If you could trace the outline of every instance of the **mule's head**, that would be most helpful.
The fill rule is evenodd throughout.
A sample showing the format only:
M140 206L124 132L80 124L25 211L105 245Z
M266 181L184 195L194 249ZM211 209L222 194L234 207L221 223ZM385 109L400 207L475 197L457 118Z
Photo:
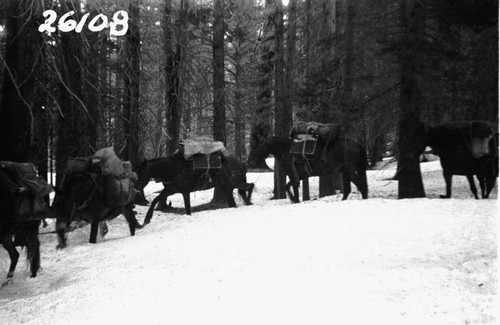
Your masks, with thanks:
M138 189L142 194L144 189L149 182L150 178L149 173L149 169L148 162L145 158L136 168L137 180L135 183L137 189Z
M288 138L278 137L273 136L271 137L267 137L265 140L265 148L267 155L272 154L276 159L280 160L284 158L289 154L291 146L292 140Z

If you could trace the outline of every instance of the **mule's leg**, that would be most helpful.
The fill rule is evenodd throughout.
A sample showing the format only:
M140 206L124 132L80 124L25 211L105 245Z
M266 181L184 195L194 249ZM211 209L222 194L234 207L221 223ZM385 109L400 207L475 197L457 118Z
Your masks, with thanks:
M351 191L351 172L347 171L343 171L342 173L343 189L343 195L342 200L347 200L348 197Z
M227 201L229 207L236 207L236 203L233 196L233 190L234 188L229 184L224 184L222 188Z
M445 180L446 186L446 194L444 195L440 195L440 198L450 198L451 196L452 178L452 174L443 171L443 176Z
M252 205L251 201L252 191L253 193L254 184L252 183L248 184L248 182L245 186L246 189L238 189L238 192L241 197L246 205Z
M252 205L251 199L252 197L253 191L255 187L255 185L254 183L250 183L247 191L247 200L249 201L245 203L248 205Z
M485 175L481 174L478 174L477 177L479 184L481 195L481 196L483 199L486 198L487 194L487 190L486 179Z
M187 215L191 215L190 195L190 192L183 191L182 193L184 201L186 213Z
M61 221L56 221L56 231L58 238L58 244L55 249L61 249L66 247L67 245L67 228L69 224L67 222Z
M248 202L246 190L241 189L237 189L238 193L243 200L245 204L246 205L250 205L246 202Z
M287 186L285 188L287 192L292 203L299 203L298 192L298 184L294 183L291 181L290 181L285 185ZM292 192L289 188L293 187L293 194Z
M363 199L367 199L368 197L368 186L367 179L366 170L358 171L360 170L358 170L355 177L356 181L355 184L358 189L361 193Z
M163 189L161 193L151 202L150 208L149 208L143 223L144 225L149 224L151 219L152 219L153 213L156 205L160 200L164 200L167 195L167 193L166 189Z
M136 214L134 210L133 209L133 205L129 204L124 207L124 215L129 225L129 228L131 236L135 236L135 230L143 227L139 225L139 224L136 218Z
M493 174L488 174L486 177L485 181L486 185L486 194L484 198L489 198L489 195L494 187L496 182L496 176Z
M475 199L479 199L477 190L474 179L472 174L466 175L467 178L470 186L470 190L471 190L475 198Z
M91 229L90 234L89 243L96 243L97 239L98 230L99 226L99 221L97 220L93 220L91 223Z
M167 201L168 197L167 194L164 199L159 201L157 205L157 206L156 210L161 211L163 211L167 209L171 208L171 206L169 206Z
M11 278L12 278L19 258L19 254L15 248L11 235L4 237L3 241L2 242L3 247L6 249L9 255L11 263L10 264L9 270L7 276L7 281L2 284L5 285L9 283Z

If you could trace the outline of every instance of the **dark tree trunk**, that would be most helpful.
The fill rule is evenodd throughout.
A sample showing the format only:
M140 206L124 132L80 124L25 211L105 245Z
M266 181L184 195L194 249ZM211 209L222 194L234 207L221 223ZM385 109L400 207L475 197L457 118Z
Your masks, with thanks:
M343 26L343 60L342 82L343 80L341 99L341 108L343 112L344 119L343 123L344 129L351 138L355 138L354 135L358 133L355 126L357 121L361 120L360 112L357 109L353 102L354 72L354 15L355 15L353 2L348 0L344 0L341 12L345 16L343 20L345 22L345 26Z
M326 38L330 37L335 33L337 21L337 5L336 0L332 2L329 0L324 0L322 4L323 10L322 25L321 27L322 33L321 37ZM337 189L336 184L338 184L338 172L332 176L328 175L319 177L319 196L321 197L335 194L335 190ZM328 66L332 61L331 57L335 55L336 48L324 47L321 51L321 63L323 71L328 71ZM328 107L323 107L322 118L319 122L326 123L331 122L327 119L331 112L326 111Z
M225 32L224 23L224 0L215 0L214 5L213 43L213 89L214 95L213 108L214 112L213 123L213 135L215 141L220 141L226 146L226 123L225 100L224 64L224 36ZM214 195L212 203L222 204L226 204L226 199L220 187L216 187L214 190Z
M83 87L82 83L84 74L81 62L85 62L83 54L81 34L73 33L61 33L61 42L60 46L61 52L58 62L57 67L59 74L59 86L61 90L58 100L61 113L58 117L57 130L56 157L56 186L59 186L66 168L66 164L68 157L74 157L87 156L93 153L91 146L91 132L95 130L95 125L83 101ZM72 0L62 2L62 8L64 12L74 10L80 6L79 1ZM75 14L75 19L78 20L78 14Z
M310 71L311 67L311 42L312 44L311 37L311 22L312 18L311 7L311 0L306 0L305 2L306 14L304 35L305 39L305 48L304 50L306 58L305 57L306 62L306 66L305 70L306 72ZM307 201L310 200L309 181L307 178L302 181L302 189L303 201Z
M225 100L224 68L224 35L225 31L224 26L224 0L215 0L214 7L213 41L213 88L214 94L213 109L214 113L213 122L213 133L215 141L220 141L226 144L226 123Z
M285 103L284 56L284 32L283 11L282 0L275 0L275 18L274 22L275 26L275 65L274 74L275 80L274 84L275 106L275 135L281 137L288 137L289 135L291 116L291 108L289 107L285 108ZM276 164L274 171L274 199L281 199L286 198L286 192L285 187L286 179L286 175L280 164Z
M250 151L248 161L248 165L253 168L258 168L269 169L265 162L267 155L261 139L268 137L271 133L272 109L272 80L274 64L274 53L272 49L272 40L274 36L273 30L274 24L274 14L270 13L264 26L263 32L260 38L260 62L258 66L258 93L256 97L257 103L252 119L250 143ZM266 7L269 11L273 6L273 0L266 0Z
M235 82L234 107L235 137L235 157L240 161L244 161L246 156L245 139L245 115L243 107L243 91L241 80L242 71L240 49L238 48L235 54L235 76L234 74Z
M5 61L1 62L3 71L3 87L0 99L0 148L0 160L8 160L22 162L30 161L35 163L45 157L43 150L47 143L47 134L42 132L48 128L44 125L46 112L41 108L44 103L38 82L43 82L42 50L43 46L42 34L37 29L41 19L29 18L28 15L41 16L42 8L40 3L30 3L23 1L9 0L1 6L5 11L2 15L5 19L6 40Z
M171 155L177 150L180 139L180 129L182 110L179 99L180 89L180 76L181 46L179 42L175 40L175 36L173 32L172 12L170 0L166 0L164 10L164 22L163 26L164 38L164 48L166 60L165 69L166 91L165 97L166 105L166 144L167 156ZM184 11L184 0L182 0L179 15L182 16ZM176 22L181 24L181 16Z
M123 159L130 161L134 167L140 163L139 154L139 125L140 83L140 76L141 70L140 66L141 58L140 52L141 50L140 35L138 23L140 20L138 2L134 0L129 3L129 11L130 15L129 24L129 28L127 32L127 55L128 61L126 72L127 85L126 94L127 100L124 108L125 112L124 117L125 127L124 127L126 143L125 149L123 155Z
M404 33L401 52L401 79L400 102L399 141L398 180L399 180L398 195L399 199L408 198L426 197L421 176L418 147L418 140L422 138L420 124L420 106L421 94L419 82L419 77L421 73L420 63L420 54L424 30L424 8L422 3L415 0L402 0L401 12L404 29Z

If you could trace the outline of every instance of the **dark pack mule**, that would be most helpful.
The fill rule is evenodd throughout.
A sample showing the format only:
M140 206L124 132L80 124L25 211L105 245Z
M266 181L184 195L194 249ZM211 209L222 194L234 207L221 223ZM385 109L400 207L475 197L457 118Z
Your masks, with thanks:
M15 246L26 247L27 253L27 259L30 264L31 277L36 277L40 266L40 243L38 237L39 227L41 220L44 216L40 215L20 215L18 209L18 203L21 195L26 195L28 194L10 193L0 190L0 241L9 254L10 260L10 266L7 275L7 279L2 286L6 285L12 281L15 269L20 255Z
M21 163L5 161L0 161L0 241L9 254L10 260L10 266L7 275L7 279L3 285L9 284L12 280L19 257L19 253L15 247L26 247L27 254L27 258L30 264L31 277L36 277L40 266L40 243L38 238L39 228L42 219L46 218L49 210L47 202L49 193L52 191L52 187L43 179L38 176L34 165L30 163Z
M90 223L91 227L89 242L96 243L99 226L100 222L113 219L122 214L128 222L131 236L135 236L135 231L143 227L136 219L133 202L134 196L122 203L117 204L109 200L109 195L103 190L102 181L97 174L86 173L82 175L66 175L63 183L60 189L56 189L56 194L52 208L57 218L56 227L59 242L56 248L64 248L67 244L67 232L72 222L82 220Z
M446 191L444 195L440 195L441 198L450 198L452 191L452 175L465 175L469 183L470 189L475 198L479 198L474 179L475 174L480 184L481 194L482 198L488 198L495 185L498 174L498 133L494 133L492 125L488 122L482 121L472 121L470 122L459 122L447 123L425 128L425 145L432 147L434 153L439 156L446 185Z
M337 138L331 141L326 144L321 157L308 162L303 156L290 153L293 139L278 137L269 137L264 140L267 153L272 155L278 160L290 181L286 185L286 189L292 202L296 203L299 202L298 188L301 180L305 179L311 176L317 176L330 175L338 171L341 171L343 182L343 196L342 200L346 200L351 191L351 181L355 184L364 199L368 198L368 189L366 173L367 165L367 157L366 150L359 144L351 140L343 138ZM289 190L293 187L293 193Z
M10 266L7 275L7 280L1 285L4 286L9 284L12 280L17 263L20 255L16 248L16 247L26 247L27 260L29 261L30 267L31 277L36 277L39 269L40 269L40 243L38 238L39 226L41 223L41 219L34 219L32 220L21 221L11 220L2 220L2 224L0 226L0 241L9 254L10 260ZM5 211L6 206L0 203L0 208L5 212L1 212L4 218L6 214Z
M138 182L138 189L143 190L151 178L163 182L164 188L158 196L154 198L147 213L144 224L149 223L152 217L154 208L159 201L164 202L167 197L176 193L181 193L183 197L185 206L186 214L191 215L190 193L195 191L204 190L220 186L227 201L229 207L237 207L233 195L233 190L236 188L243 199L246 205L250 205L252 192L254 187L254 183L247 183L246 176L247 168L234 157L230 156L226 157L222 157L222 166L218 169L194 169L191 161L185 159L180 155L175 155L170 157L146 160L137 168Z

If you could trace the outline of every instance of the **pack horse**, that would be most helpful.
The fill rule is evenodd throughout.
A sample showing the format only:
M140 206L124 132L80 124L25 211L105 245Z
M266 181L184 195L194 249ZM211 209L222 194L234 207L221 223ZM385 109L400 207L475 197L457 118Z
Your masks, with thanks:
M292 128L291 138L277 137L270 137L263 139L267 154L271 154L278 160L290 181L286 184L286 190L292 202L299 203L298 188L301 180L314 176L330 175L340 170L343 183L343 195L342 200L346 200L351 192L351 182L355 184L364 199L368 198L368 189L366 173L367 165L367 157L366 150L359 144L342 136L341 127L335 124L324 124L313 122L300 122ZM293 193L289 189L293 187Z
M112 147L99 150L93 156L69 159L63 180L56 190L56 195L52 207L57 217L56 230L59 239L58 248L64 248L67 244L66 236L71 222L83 220L91 224L89 243L96 243L99 223L116 217L122 213L129 224L130 235L135 235L135 230L143 227L136 220L133 202L137 193L134 184L137 179L137 175L133 172L131 162L122 162L115 154Z
M48 203L48 195L53 189L45 180L38 176L34 165L30 163L19 163L0 160L0 241L9 254L10 260L10 266L7 275L7 279L2 286L9 284L12 280L17 263L19 258L19 254L15 247L19 246L27 248L27 258L30 263L30 267L31 277L36 277L40 266L40 243L38 238L39 226L43 218L45 218L49 210Z
M446 123L429 127L425 127L423 132L425 140L424 147L429 145L440 158L444 178L446 186L445 193L441 198L451 198L452 175L462 175L467 177L472 194L477 199L479 198L477 189L474 180L474 174L478 178L481 191L482 198L488 198L495 185L498 174L498 132L495 132L492 124L485 121L463 121Z
M144 189L151 178L163 182L164 188L158 196L154 198L144 220L145 224L149 223L152 217L154 208L158 202L163 201L169 196L179 192L183 195L186 213L191 214L190 192L205 190L220 186L230 208L236 206L232 191L236 188L246 205L250 205L254 184L247 182L246 176L247 170L245 165L232 156L228 156L222 143L205 138L185 139L181 144L179 149L173 156L169 157L146 160L140 165L137 171L139 180L138 185L140 190Z

